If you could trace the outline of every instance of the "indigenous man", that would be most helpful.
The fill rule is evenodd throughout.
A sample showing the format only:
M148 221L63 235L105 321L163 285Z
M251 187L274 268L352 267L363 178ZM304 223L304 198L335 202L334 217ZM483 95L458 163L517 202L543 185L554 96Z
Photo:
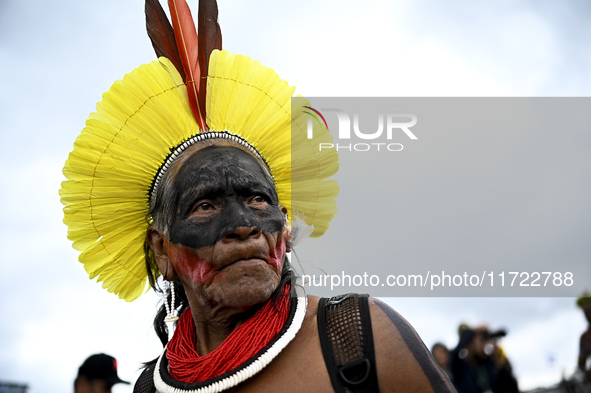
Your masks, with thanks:
M157 1L146 1L148 31L160 60L134 70L111 88L88 121L63 170L68 179L60 191L70 238L82 253L80 259L92 277L98 276L104 287L130 302L142 294L146 277L157 291L159 275L163 278L165 298L153 324L165 348L156 361L150 362L134 387L136 392L376 392L451 392L453 388L412 327L392 309L376 300L354 294L325 300L306 295L296 283L287 256L295 235L291 229L299 221L312 228L311 236L322 236L335 212L336 182L327 179L338 169L336 152L319 152L312 147L330 137L327 130L315 129L312 144L306 141L305 100L291 100L294 91L271 70L250 59L218 50L221 46L215 1L200 2L198 39L185 0L169 0L173 29Z

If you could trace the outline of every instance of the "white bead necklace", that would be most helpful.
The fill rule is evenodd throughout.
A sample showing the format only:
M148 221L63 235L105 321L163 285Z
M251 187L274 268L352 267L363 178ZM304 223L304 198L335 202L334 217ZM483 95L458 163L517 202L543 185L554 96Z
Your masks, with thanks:
M271 362L293 339L301 327L306 313L307 305L307 299L306 295L301 287L296 286L295 289L297 296L296 309L291 324L277 341L248 366L221 380L199 388L191 390L187 390L173 387L164 382L160 374L160 367L163 356L165 356L166 348L164 349L157 362L154 371L154 385L158 393L217 393L236 386L250 378L259 372Z

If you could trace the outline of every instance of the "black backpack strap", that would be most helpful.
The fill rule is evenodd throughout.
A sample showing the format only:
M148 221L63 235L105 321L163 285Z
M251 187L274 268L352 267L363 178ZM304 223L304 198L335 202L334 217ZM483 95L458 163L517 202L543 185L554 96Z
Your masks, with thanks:
M145 368L136 382L134 386L133 393L156 393L156 389L154 385L153 376L154 371L155 367L155 364L151 364Z
M379 392L373 337L369 308L368 295L349 294L330 298L320 298L317 318L320 341L325 361L333 387L337 393L372 393Z

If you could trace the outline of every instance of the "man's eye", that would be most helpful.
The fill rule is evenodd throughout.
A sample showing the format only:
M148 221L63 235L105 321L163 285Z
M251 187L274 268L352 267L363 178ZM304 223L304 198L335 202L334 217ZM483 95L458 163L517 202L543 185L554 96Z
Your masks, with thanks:
M207 211L213 209L213 207L210 203L204 202L199 204L198 204L195 209L195 211Z
M252 203L262 203L266 201L265 197L261 195L256 195L252 197L251 200Z

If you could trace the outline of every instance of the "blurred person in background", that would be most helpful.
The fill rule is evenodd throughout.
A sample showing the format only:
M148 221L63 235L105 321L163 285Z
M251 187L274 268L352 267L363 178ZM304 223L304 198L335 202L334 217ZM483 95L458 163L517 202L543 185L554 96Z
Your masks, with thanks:
M513 374L512 366L502 347L498 345L497 340L500 337L504 336L507 333L503 330L499 330L497 334L502 334L502 336L492 337L492 351L491 356L499 376L499 391L505 393L518 393L519 391L517 380Z
M589 361L591 358L591 296L587 293L586 293L577 300L577 305L582 309L589 324L586 331L581 335L578 360L578 369L584 374L585 378L588 382L591 382L591 366Z
M459 393L518 393L517 381L513 375L510 363L503 351L497 344L497 339L506 335L506 331L502 330L491 333L486 325L473 328L463 324L459 328L459 341L451 356L450 365L453 383Z
M441 367L450 378L451 374L449 367L450 363L450 352L448 348L441 342L437 342L432 346L431 351L433 356Z
M120 379L117 373L117 360L113 357L102 353L92 355L85 360L79 368L77 376L74 383L74 393L111 393L113 385L118 383L127 384L131 383Z

